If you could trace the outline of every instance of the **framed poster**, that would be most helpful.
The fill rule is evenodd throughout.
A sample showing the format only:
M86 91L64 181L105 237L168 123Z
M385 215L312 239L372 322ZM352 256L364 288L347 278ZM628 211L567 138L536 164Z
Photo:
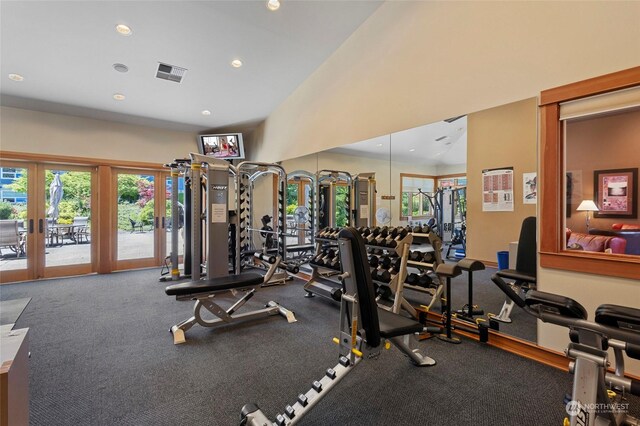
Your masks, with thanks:
M530 173L523 173L523 204L537 204L537 172L532 172Z
M594 189L595 201L599 211L594 213L594 217L599 218L637 218L637 181L638 168L630 168L628 169L602 170L594 170Z

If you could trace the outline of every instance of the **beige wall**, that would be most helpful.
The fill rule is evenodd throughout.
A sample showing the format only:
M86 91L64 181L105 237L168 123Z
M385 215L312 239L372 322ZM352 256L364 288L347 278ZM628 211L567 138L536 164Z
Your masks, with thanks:
M537 171L537 98L531 98L526 100L486 110L468 115L467 178L467 256L484 261L496 262L496 251L507 250L509 242L518 240L521 225L524 218L528 216L536 216L536 204L523 204L523 173L533 172ZM514 212L482 212L482 170L502 167L514 167Z
M0 149L7 151L15 151L29 153L147 162L163 164L175 158L183 158L191 152L197 152L196 133L181 132L113 122L6 107L1 107L0 114L1 125L0 132Z
M573 191L575 195L571 207L571 217L567 219L567 227L576 232L586 232L586 213L575 211L581 200L594 200L594 170L604 170L640 167L640 110L632 112L578 121L568 124L567 137L567 152L566 169L573 172L574 177L579 174L581 178L580 182L574 180ZM634 224L640 224L640 220L636 218L624 219L591 218L590 228L610 230L612 224L620 222Z
M265 161L280 161L441 120L445 118L477 111L536 96L544 89L636 66L640 61L640 2L386 2L324 63L273 112L256 134L250 148L252 157Z

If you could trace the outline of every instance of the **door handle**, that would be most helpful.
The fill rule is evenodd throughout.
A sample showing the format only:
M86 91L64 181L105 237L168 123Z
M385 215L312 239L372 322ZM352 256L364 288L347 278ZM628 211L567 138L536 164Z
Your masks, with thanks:
M29 234L33 234L34 230L34 220L32 219L29 220L28 232Z
M39 219L39 233L44 233L44 223L43 219Z
M162 221L161 222L163 230L165 227L165 217L162 217Z
M155 227L156 229L159 228L159 217L156 216L155 219Z

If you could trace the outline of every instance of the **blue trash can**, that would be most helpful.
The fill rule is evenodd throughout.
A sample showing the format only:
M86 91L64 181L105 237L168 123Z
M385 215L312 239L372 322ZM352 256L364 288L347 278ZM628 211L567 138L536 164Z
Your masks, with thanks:
M507 251L497 251L498 270L508 269L509 267L509 252Z

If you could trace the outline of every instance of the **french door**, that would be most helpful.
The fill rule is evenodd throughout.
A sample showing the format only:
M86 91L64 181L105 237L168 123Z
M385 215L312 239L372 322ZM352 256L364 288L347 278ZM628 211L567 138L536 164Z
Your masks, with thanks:
M113 269L118 270L157 266L162 264L166 257L167 249L167 231L170 227L167 202L167 172L113 168L113 176L112 211L113 211L111 236L115 242L113 256L115 262Z
M95 271L96 246L92 232L95 226L91 208L96 205L95 187L97 180L96 168L42 163L15 162L2 160L0 164L0 283L89 273Z

